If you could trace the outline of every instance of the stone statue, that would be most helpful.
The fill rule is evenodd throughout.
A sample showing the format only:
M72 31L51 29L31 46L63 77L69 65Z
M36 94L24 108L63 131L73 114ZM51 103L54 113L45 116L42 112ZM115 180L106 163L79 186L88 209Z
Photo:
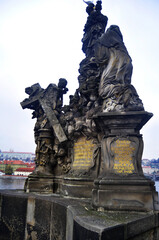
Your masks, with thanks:
M103 105L102 110L103 112L118 111L139 111L144 109L142 102L139 98L137 93L135 89L131 84L131 77L133 68L132 61L124 44L122 35L118 26L112 25L106 32L106 33L101 36L96 43L95 50L95 56L96 62L100 64L102 72L101 78L99 86L99 95L103 100Z
M25 92L30 96L21 103L22 109L28 108L34 110L32 114L34 116L32 117L37 119L34 129L34 134L36 146L36 159L35 157L36 168L33 174L42 175L52 175L56 166L57 169L57 163L61 168L61 172L63 169L66 173L68 162L66 163L67 154L65 150L66 146L67 137L63 129L63 123L60 122L61 110L63 103L63 94L67 93L68 89L66 88L67 82L65 78L60 78L59 82L57 87L55 84L51 84L45 89L41 88L39 84L35 84L30 87L26 88Z
M82 105L82 115L89 117L91 116L98 111L101 104L100 103L99 95L98 91L100 79L101 74L99 64L96 62L95 57L94 49L96 42L101 35L105 32L105 29L107 24L108 18L101 13L102 5L101 6L101 1L97 1L96 5L95 5L91 2L86 2L88 6L87 5L86 11L88 15L87 21L84 28L84 34L82 39L82 43L83 43L82 49L86 56L85 59L82 60L80 64L79 72L80 74L78 78L79 83L79 87L78 91L80 95L80 105Z
M28 178L25 185L26 191L59 193L63 196L69 197L86 198L92 198L92 204L96 209L145 211L154 209L153 203L152 199L157 199L154 190L154 185L145 179L141 165L141 160L143 148L143 142L140 130L144 125L152 116L152 114L145 112L143 105L135 89L131 83L131 79L133 67L131 58L124 44L122 35L118 26L114 25L110 26L105 33L108 18L101 13L102 6L101 1L97 0L96 6L88 0L86 11L88 15L87 21L84 28L84 32L82 40L82 49L85 54L85 58L81 61L79 71L79 88L75 90L74 95L71 95L69 105L63 105L63 95L67 93L67 80L60 77L58 85L54 84L50 84L46 89L41 88L38 83L26 88L25 92L30 96L21 103L23 109L28 108L33 110L33 118L37 119L34 129L36 148L35 171ZM147 193L148 198L145 198L145 190Z
M84 35L82 40L83 44L82 49L86 56L87 57L91 56L93 52L93 47L96 42L97 39L104 33L106 25L107 25L108 18L102 14L101 15L102 4L101 6L101 1L97 1L96 7L92 2L86 2L88 5L86 9L86 13L87 12L89 16L88 15L87 21L84 28Z

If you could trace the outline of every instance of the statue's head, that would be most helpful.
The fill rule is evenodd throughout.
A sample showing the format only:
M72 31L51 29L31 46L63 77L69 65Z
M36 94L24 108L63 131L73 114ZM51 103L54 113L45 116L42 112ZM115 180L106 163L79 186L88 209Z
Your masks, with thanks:
M67 84L67 80L63 78L60 78L59 80L58 87L61 88L65 88Z
M97 1L95 6L92 1L86 1L82 0L89 6L87 6L86 11L88 14L88 15L92 15L90 14L95 11L98 12L100 12L102 9L102 1L100 0Z
M34 84L30 87L25 88L25 93L29 94L27 95L33 95L36 91L36 94L38 90L39 91L42 89L39 84L40 83L35 83L37 84Z
M89 15L93 12L95 7L93 3L89 3L86 9L86 11L88 14Z
M95 8L97 12L100 12L102 9L102 1L97 1Z
M107 31L112 31L116 33L117 34L122 38L122 35L120 29L117 25L111 25Z

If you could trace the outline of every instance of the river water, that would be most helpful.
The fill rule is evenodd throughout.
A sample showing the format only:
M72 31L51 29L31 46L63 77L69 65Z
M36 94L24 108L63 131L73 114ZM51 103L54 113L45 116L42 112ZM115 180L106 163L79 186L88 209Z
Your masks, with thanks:
M27 177L11 176L0 176L0 189L24 189L24 185L26 178ZM156 192L157 190L159 193L159 181L156 181L155 184L156 188Z
M0 189L24 189L24 185L26 178L27 177L13 176L0 176Z

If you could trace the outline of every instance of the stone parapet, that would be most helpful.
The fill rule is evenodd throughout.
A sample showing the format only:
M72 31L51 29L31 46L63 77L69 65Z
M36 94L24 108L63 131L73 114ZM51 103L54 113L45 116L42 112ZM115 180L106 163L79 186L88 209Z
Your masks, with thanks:
M101 211L96 211L93 209L89 200L80 200L68 198L63 198L56 194L23 193L23 191L5 190L0 190L0 239L7 240L11 239L20 240L24 239L41 240L87 240L89 239L94 240L106 240L110 239L117 240L128 240L126 239L137 240L141 239L148 240L155 240L159 239L159 212L153 212L146 213L136 212L138 213L131 212Z

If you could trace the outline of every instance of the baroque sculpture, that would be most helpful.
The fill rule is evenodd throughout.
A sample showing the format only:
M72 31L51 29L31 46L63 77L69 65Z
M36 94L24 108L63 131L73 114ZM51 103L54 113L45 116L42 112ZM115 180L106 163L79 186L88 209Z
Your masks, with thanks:
M62 196L92 198L92 203L95 208L116 210L120 209L125 210L141 210L154 209L155 205L153 200L156 196L153 182L145 178L141 167L141 160L143 148L143 142L140 130L145 123L152 117L152 114L145 112L142 102L131 82L133 68L131 59L123 41L122 33L117 25L112 25L105 31L109 19L101 13L102 7L102 2L98 0L95 6L92 2L87 2L86 12L88 13L87 21L84 27L84 34L82 40L82 49L85 54L85 58L81 61L79 71L78 81L79 85L74 94L69 96L70 100L69 105L63 105L63 95L67 93L67 81L63 78L59 79L58 85L51 84L45 89L41 88L38 83L26 88L25 92L30 96L21 103L23 109L28 108L33 110L33 118L37 119L34 129L36 148L36 169L28 178L25 187L25 191L51 192L61 194ZM146 190L147 192L147 200L143 197Z
M95 50L95 54L96 58L95 58L103 70L102 73L99 88L99 94L103 100L103 104L102 108L103 112L116 111L140 111L144 110L142 102L139 98L137 93L135 89L131 84L131 79L133 67L132 65L132 61L124 44L122 35L120 30L118 26L112 25L106 32L102 37L98 39Z

